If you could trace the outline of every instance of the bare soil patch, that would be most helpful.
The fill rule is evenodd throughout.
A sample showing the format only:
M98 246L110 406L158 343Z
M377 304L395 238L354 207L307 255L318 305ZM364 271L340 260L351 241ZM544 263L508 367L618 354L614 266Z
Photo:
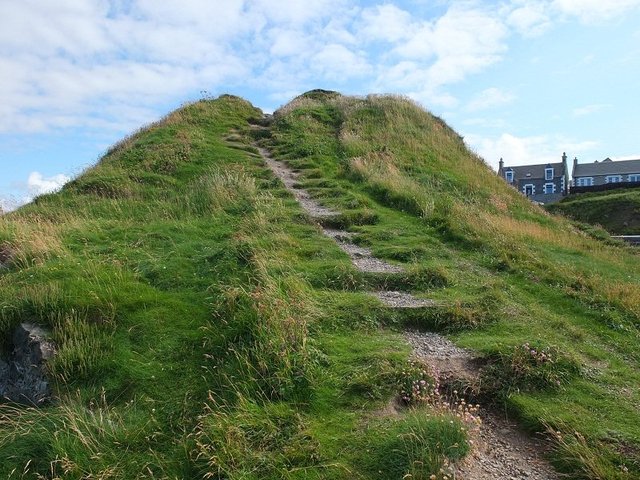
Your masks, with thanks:
M522 431L515 422L508 420L505 415L480 407L479 414L482 422L477 429L471 431L472 451L462 462L450 467L450 473L454 479L477 480L556 480L561 478L543 457L550 447L542 438L535 438ZM461 380L465 383L477 381L479 374L479 369L477 359L472 352L458 347L449 340L439 334L431 332L407 331L404 336L413 348L414 356L434 369L438 374L442 383L450 383L454 380Z

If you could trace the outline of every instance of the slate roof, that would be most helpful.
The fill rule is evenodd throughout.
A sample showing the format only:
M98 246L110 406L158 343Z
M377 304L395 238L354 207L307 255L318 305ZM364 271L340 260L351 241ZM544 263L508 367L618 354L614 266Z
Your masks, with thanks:
M578 164L574 166L573 177L593 176L602 175L627 174L640 173L640 159L620 161L613 161L607 157L604 161L585 164Z
M504 167L504 172L511 170L514 172L514 181L526 179L545 179L545 168L554 167L554 177L558 177L562 175L563 169L563 162L558 163L531 165L508 167Z

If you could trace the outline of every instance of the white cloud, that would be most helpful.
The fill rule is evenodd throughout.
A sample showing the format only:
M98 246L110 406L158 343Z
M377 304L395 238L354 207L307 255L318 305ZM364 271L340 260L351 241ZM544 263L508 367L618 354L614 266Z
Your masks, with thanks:
M550 28L552 24L549 13L549 5L542 2L533 2L528 1L522 2L509 12L506 19L506 23L513 28L520 34L526 37L533 37L538 36L544 33Z
M310 51L311 47L309 40L305 34L301 30L273 28L269 33L271 44L269 48L269 53L275 57L288 57L301 54L306 51Z
M393 43L411 36L411 30L415 29L410 13L390 4L383 4L363 11L362 16L362 24L359 32L362 38L375 41L384 41Z
M499 60L506 49L505 43L507 31L504 25L492 12L454 5L441 17L434 22L426 22L406 41L396 47L395 51L404 59L423 61L433 57L435 61L430 68L429 80L441 85L460 80L470 73L474 73Z
M325 46L317 53L312 58L311 65L314 71L318 73L325 78L332 80L345 80L350 78L363 76L371 72L372 68L362 54L353 52L342 45L336 44L330 44Z
M70 180L70 177L63 174L59 174L49 177L45 177L39 172L35 171L30 173L27 182L27 186L29 193L33 196L54 192L60 189L64 184Z
M477 111L492 108L511 103L516 98L514 94L500 90L500 89L494 87L485 90L479 94L472 100L469 103L467 108L471 111Z
M0 93L0 133L32 132L86 125L90 120L103 115L105 105L125 105L138 110L177 99L185 100L185 94L202 90L214 91L221 85L242 81L249 83L276 57L292 58L288 71L291 79L307 75L311 54L315 51L322 63L315 73L330 76L329 68L342 60L357 60L351 72L360 73L368 68L357 53L349 58L344 50L330 46L350 39L339 19L353 18L353 10L346 10L347 0L317 0L297 1L253 0L157 2L150 0L136 0L132 2L79 2L65 0L49 5L33 0L18 2L0 2L0 16L4 20L0 35L0 76L4 80ZM132 123L130 118L104 118L115 126ZM336 38L322 36L324 28Z
M587 105L573 109L572 113L574 117L579 117L588 115L599 112L604 109L609 108L613 105L610 104L591 104Z
M29 174L27 181L15 182L14 189L15 195L8 195L0 196L0 213L12 211L23 205L32 201L37 196L58 191L61 187L71 179L68 175L58 174L48 177L43 176L40 172L34 171Z
M8 198L1 198L0 196L0 215L4 213L6 213L12 211L18 207L17 203L15 200Z
M520 137L507 133L505 133L496 138L489 138L476 135L465 135L465 141L497 171L499 158L503 158L505 165L522 165L539 164L560 161L564 151L570 159L590 151L597 147L599 143L595 141L578 141L560 136L546 135Z
M554 0L552 6L562 13L578 17L585 22L594 23L618 17L630 11L640 7L640 0Z
M498 11L490 7L481 7L471 3L453 3L443 15L433 20L411 20L411 16L395 7L377 8L363 14L366 20L366 32L375 39L390 42L390 50L377 65L378 74L373 82L373 91L403 92L426 105L450 108L460 104L457 98L445 90L447 86L462 81L470 75L480 72L499 61L506 50L507 28L499 18ZM384 29L384 18L391 19L392 28Z

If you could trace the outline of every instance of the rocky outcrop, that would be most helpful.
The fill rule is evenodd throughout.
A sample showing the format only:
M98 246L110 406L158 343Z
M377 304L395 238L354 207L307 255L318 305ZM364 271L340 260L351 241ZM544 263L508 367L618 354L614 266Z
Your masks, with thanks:
M7 361L0 360L0 399L8 401L33 405L41 405L49 400L51 396L51 388L44 369L45 364L55 353L54 346L50 339L49 333L39 326L31 323L22 323L15 329L12 339L11 352Z

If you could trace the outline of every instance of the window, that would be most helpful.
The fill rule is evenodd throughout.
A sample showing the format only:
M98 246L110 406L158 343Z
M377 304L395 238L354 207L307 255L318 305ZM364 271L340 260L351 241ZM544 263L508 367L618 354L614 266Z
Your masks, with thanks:
M555 184L553 183L545 183L543 188L543 192L546 194L550 194L555 193Z
M511 170L505 172L505 177L507 181L507 182L512 183L513 181L514 176L514 172Z
M606 183L618 183L622 182L622 178L621 175L608 175L610 176L606 176Z
M526 196L531 196L535 194L535 186L532 184L527 184L523 186L523 191Z
M632 174L628 175L628 181L631 182L640 182L640 174Z
M554 170L551 166L551 168L545 168L545 180L552 180L554 176Z
M593 178L591 177L581 177L576 179L576 185L579 186L593 186Z

